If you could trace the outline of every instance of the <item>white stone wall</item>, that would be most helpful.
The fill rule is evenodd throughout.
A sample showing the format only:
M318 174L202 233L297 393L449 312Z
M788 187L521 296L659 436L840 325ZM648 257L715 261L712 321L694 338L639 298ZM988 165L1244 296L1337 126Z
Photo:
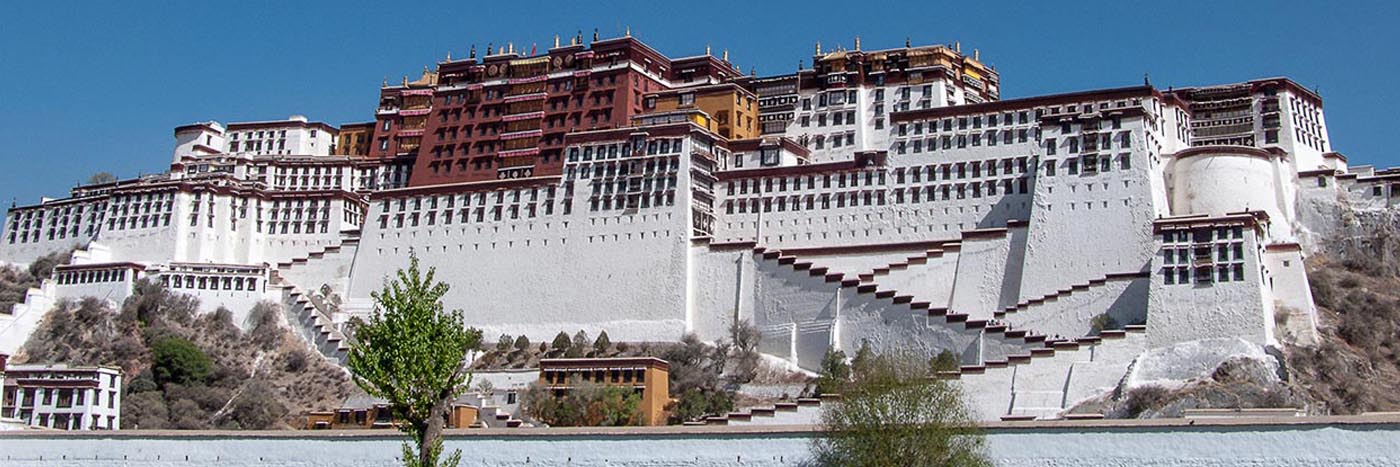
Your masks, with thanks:
M1197 426L1112 427L1104 428L1059 427L993 428L987 432L987 452L998 466L1063 466L1146 465L1166 467L1291 466L1335 465L1378 466L1400 465L1400 444L1394 443L1397 428L1392 424L1219 425L1202 423ZM0 449L9 455L8 465L23 467L51 465L56 461L76 467L120 464L155 467L212 464L231 466L382 466L396 463L403 437L387 432L381 436L332 437L307 435L298 437L264 435L175 437L147 435L109 437L64 435L6 435L0 438ZM572 436L519 436L448 435L444 445L447 450L463 450L463 466L542 465L606 466L648 464L710 466L800 466L808 459L811 437L806 433L760 432L749 434L728 433L624 436L604 435Z

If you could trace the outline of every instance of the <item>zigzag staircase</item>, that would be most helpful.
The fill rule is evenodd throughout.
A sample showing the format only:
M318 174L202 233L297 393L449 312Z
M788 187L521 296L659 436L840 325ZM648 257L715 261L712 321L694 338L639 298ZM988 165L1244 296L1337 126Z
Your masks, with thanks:
M779 250L755 247L754 254L763 260L774 261L795 271L804 271L811 276L820 277L827 283L852 291L859 295L866 295L880 301L888 301L890 306L907 307L910 312L928 317L928 325L942 325L964 330L974 330L982 332L987 338L1000 340L1014 347L1029 347L1033 349L1044 346L1046 336L1029 330L1017 330L1002 322L994 320L970 319L968 314L959 312L921 300L917 300L913 295L905 294L895 290L881 289L878 284L863 282L859 277L849 278L844 273L830 272L828 268L815 265L811 262L801 261L795 256L785 255Z
M42 323L43 319L58 302L56 294L57 281L52 278L43 279L37 286L26 290L24 300L13 305L10 310L0 311L0 353L14 355L22 348L29 336ZM104 251L105 247L92 243L88 247L74 250L70 258L69 264L81 264L92 256L93 251Z
M1062 411L1085 395L1082 390L1072 390L1069 380L1076 367L1107 366L1100 380L1116 375L1111 382L1116 383L1126 372L1128 363L1145 349L1145 325L1128 326L1121 330L1104 330L1099 335L1067 339L1047 339L1046 335L1027 329L1015 329L999 319L982 320L970 319L967 314L935 306L895 290L881 289L872 279L942 254L933 250L885 268L880 268L863 277L851 278L774 249L755 247L753 251L758 259L769 261L822 278L825 282L888 302L890 306L907 306L911 312L926 314L929 318L928 324L960 327L970 330L980 330L986 338L1024 344L1025 352L992 359L983 358L979 364L963 365L957 370L939 373L940 378L961 380L973 400L988 399L979 405L984 415L1005 420L1019 420L1059 417ZM755 414L752 410L715 417L714 424L747 421L768 415L766 409ZM1140 274L1114 274L1104 279L1096 279L1091 286L1114 280L1137 279ZM1009 308L997 313L998 318L1013 310ZM1072 287L1067 294L1086 287ZM1035 305L1028 300L1027 307Z
M353 338L345 333L341 323L337 322L334 310L326 297L307 290L301 286L293 283L288 278L295 269L307 267L312 262L322 259L328 254L337 253L346 247L358 244L358 237L353 232L342 237L340 242L280 263L271 271L269 286L282 289L282 305L287 319L311 347L327 358L343 365L348 354Z

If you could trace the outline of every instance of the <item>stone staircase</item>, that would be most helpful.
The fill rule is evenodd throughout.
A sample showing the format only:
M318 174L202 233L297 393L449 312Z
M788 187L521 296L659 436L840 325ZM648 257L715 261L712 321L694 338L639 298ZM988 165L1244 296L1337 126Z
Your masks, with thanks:
M778 250L755 247L756 261L765 261L806 273L835 287L878 301L891 308L900 308L927 317L927 327L941 326L980 331L986 349L1002 350L981 352L979 361L939 375L943 378L960 380L983 418L1008 420L1055 418L1077 401L1096 395L1117 385L1135 358L1146 350L1145 326L1128 326L1123 330L1105 330L1098 335L1067 339L1047 339L1046 334L1029 329L1019 328L997 318L987 320L969 319L967 314L915 299L912 295L881 288L880 284L836 273ZM1117 275L1094 281L1094 284L1139 279L1141 275L1134 273ZM767 416L763 410L756 414L749 411L747 419ZM727 420L744 419L745 414L727 416ZM1073 286L1066 295L1086 288ZM1011 310L1004 310L997 316L1005 316ZM905 263L906 268L919 260ZM986 345L993 342L1003 344L996 346ZM884 274L899 269L891 267ZM882 275L878 270L871 278ZM1027 303L1026 310L1036 305Z
M1099 335L1050 342L1043 351L1036 352L1027 360L1020 359L1004 362L988 362L979 366L964 366L958 370L939 374L942 378L959 380L974 406L984 419L1023 420L1061 418L1063 411L1080 401L1113 390L1126 375L1136 357L1146 350L1146 329L1142 326L1129 326L1123 330L1106 330Z
M685 425L815 425L821 423L822 406L840 402L840 396L828 394L820 397L810 398L800 398L795 400L775 402L771 405L758 406L732 412L722 415L708 417L702 421L689 422Z
M41 281L37 286L26 290L24 300L13 305L11 309L0 311L0 353L14 355L21 349L32 332L36 330L50 310L57 304L57 281L50 278ZM75 250L72 254L69 264L88 264L105 260L109 254L107 248L92 242L87 247Z
M316 351L327 358L343 365L350 349L350 341L344 333L340 324L334 320L327 304L322 297L312 295L282 278L277 271L272 271L272 277L269 283L269 288L279 288L282 292L281 304L284 314L294 330Z
M942 282L950 283L955 274L961 242L947 242L929 249L920 254L856 275L862 284L873 284L882 289L905 291L919 300L934 303L950 303L953 288L949 287L939 292L932 285Z
M335 293L344 291L343 277L348 275L348 268L359 242L358 232L346 232L337 244L325 246L289 260L278 263L270 272L269 288L279 288L282 292L281 304L285 315L295 331L302 336L309 346L325 357L343 365L348 355L352 338L344 332L344 316L339 313L332 297Z
M828 289L840 289L856 298L873 301L880 307L895 314L911 314L918 319L918 323L930 327L942 327L958 332L969 332L978 334L983 338L981 359L1002 360L1022 356L1029 357L1033 351L1044 348L1046 336L1031 330L1013 329L1007 324L998 320L970 319L969 315L950 309L945 305L917 299L912 295L889 289L881 289L880 284L864 282L858 277L850 277L840 272L830 272L827 267L818 266L778 250L755 247L754 252L757 261L767 261L808 275L815 281L824 282ZM802 326L809 323L797 323Z
M1150 278L1150 272L1125 272L1108 274L1081 284L1072 285L1041 297L1030 299L994 312L992 317L1017 326L1032 327L1052 335L1071 336L1082 335L1089 330L1095 317L1103 313L1093 313L1088 310L1106 310L1121 323L1141 322L1145 317L1140 314L1146 310L1146 290L1141 294L1123 294L1125 289ZM1141 297L1141 301L1119 302L1124 298ZM1086 306L1097 301L1096 306Z

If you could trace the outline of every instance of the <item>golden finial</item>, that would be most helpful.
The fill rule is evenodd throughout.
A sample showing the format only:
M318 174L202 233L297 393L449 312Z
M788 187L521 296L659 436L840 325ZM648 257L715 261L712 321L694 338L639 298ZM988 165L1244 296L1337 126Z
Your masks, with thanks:
M860 37L857 35L855 38L854 46L854 50L856 51L860 51L861 45Z
M515 50L513 46L513 42L508 42L508 52L506 53L514 54Z
M560 47L560 38L558 34L555 34L554 37L553 47L556 48Z

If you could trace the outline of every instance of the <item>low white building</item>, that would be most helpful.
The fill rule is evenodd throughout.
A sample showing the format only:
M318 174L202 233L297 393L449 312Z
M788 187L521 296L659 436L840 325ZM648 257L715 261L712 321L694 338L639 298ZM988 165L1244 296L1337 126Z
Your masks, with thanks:
M101 367L69 366L65 364L35 365L10 365L3 380L3 397L0 401L0 418L15 418L27 425L62 430L117 430L120 426L122 372L117 368Z

